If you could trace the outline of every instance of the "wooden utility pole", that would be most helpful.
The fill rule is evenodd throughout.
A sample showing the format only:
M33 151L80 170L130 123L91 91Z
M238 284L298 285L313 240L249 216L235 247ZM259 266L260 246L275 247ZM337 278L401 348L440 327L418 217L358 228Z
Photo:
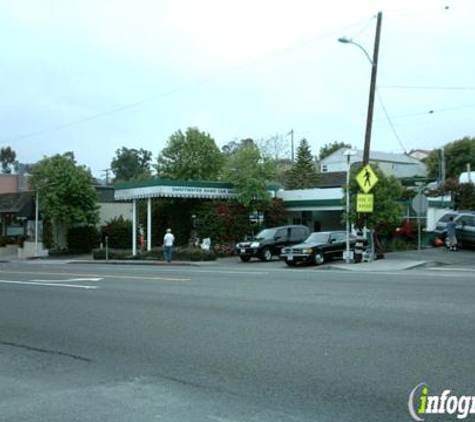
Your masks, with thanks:
M382 12L378 12L377 17L376 33L375 38L373 56L371 62L372 69L371 74L370 88L369 97L365 136L363 155L363 166L369 164L372 127L375 95L376 89L377 71L378 63L380 39L382 19ZM363 257L364 237L363 230L367 223L367 213L363 213L358 215L356 223L357 232L357 236L355 248L354 262L358 263L362 261Z
M376 32L372 62L372 66L370 88L368 108L365 137L363 157L363 165L369 164L370 148L371 138L373 118L374 102L375 98L376 86L377 73L379 50L380 39L382 19L382 12L378 12L377 17L377 21Z

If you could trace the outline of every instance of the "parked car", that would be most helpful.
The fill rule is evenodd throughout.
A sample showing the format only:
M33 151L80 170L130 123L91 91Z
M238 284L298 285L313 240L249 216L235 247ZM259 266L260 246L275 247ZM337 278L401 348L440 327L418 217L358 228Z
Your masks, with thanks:
M447 233L447 225L451 217L452 217L457 226L461 226L464 221L466 223L471 221L472 217L475 216L475 211L448 211L438 220L435 227L434 233L439 239L445 240ZM470 238L471 236L467 233L461 233L461 237ZM468 231L470 227L470 224L468 224ZM460 229L460 227L457 228Z
M309 233L308 227L303 225L290 225L264 229L251 239L241 242L236 245L236 250L242 261L247 262L254 257L263 261L267 261L271 260L273 256L279 256L283 247L299 243L308 237Z
M456 219L456 235L459 246L466 245L470 245L475 246L475 213L461 213Z
M325 232L313 232L303 243L284 248L281 255L285 262L289 266L294 266L298 263L303 262L311 264L320 265L326 261L333 258L343 258L343 253L346 249L347 232L343 231L327 231ZM354 235L350 234L350 250L354 250L356 239Z

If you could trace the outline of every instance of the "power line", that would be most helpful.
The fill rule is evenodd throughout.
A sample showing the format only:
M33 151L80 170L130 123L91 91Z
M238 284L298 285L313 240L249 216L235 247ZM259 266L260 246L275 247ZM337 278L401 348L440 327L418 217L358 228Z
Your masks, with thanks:
M417 116L432 114L463 109L475 107L475 104L468 104L466 105L436 109L433 109L422 112L413 113L411 114L401 115L393 117L393 119L398 119L410 117Z
M9 143L23 139L34 137L57 131L85 123L128 110L163 98L177 93L183 91L207 84L215 80L226 77L233 74L258 65L267 61L286 55L303 48L317 41L334 36L345 30L359 26L362 22L366 22L367 19L343 27L293 45L287 48L241 65L190 83L190 84L181 86L166 92L160 93L154 96L101 112L65 123L36 131L23 134L4 140L5 143Z
M399 135L396 130L391 118L388 113L381 96L378 90L375 92L377 93L378 99L382 107L384 113L391 128L394 135L397 140L403 151L407 151Z
M455 90L464 91L475 90L475 87L470 87L442 86L416 86L396 85L378 85L378 88L388 89L392 89L419 90Z

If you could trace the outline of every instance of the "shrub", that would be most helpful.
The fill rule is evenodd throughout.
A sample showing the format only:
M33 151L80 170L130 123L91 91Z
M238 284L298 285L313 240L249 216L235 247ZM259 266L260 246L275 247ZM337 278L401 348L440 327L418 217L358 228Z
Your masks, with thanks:
M79 227L75 227L69 228L67 235L67 239L68 249L71 251L85 253L91 252L94 247L97 247L100 241L100 235L96 227L92 226L81 226Z
M109 248L114 249L130 249L132 246L132 221L124 219L122 216L111 220L107 222L105 226L101 227L101 238L104 245L106 236L108 237L108 242Z
M114 249L108 249L108 259L118 260L135 259L140 259L138 254L135 258L132 254L130 250ZM93 249L93 259L98 260L106 260L106 249Z
M284 225L286 225L288 220L288 216L286 208L285 208L283 200L279 198L274 198L271 203L266 206L264 210L265 219L265 223L266 227L274 227Z
M417 249L417 244L414 244L414 242L409 242L405 240L396 238L388 242L386 250L389 252L405 251Z
M198 234L201 239L206 238L210 238L213 244L227 244L234 243L240 240L249 232L250 228L248 210L241 205L231 202L213 202L211 203L203 204L201 209L198 214L199 220L197 227Z
M164 260L163 253L163 248L159 247L143 253L143 254L138 253L136 256L133 256L130 249L125 250L123 249L109 249L108 254L108 258L114 260L153 260L162 261ZM173 260L180 261L210 261L216 259L216 254L212 251L205 251L199 248L175 247L173 253ZM106 249L95 249L93 252L93 258L97 260L104 260L106 257Z
M23 235L21 235L17 237L17 243L20 248L23 248L24 244L24 243L27 239L27 236Z

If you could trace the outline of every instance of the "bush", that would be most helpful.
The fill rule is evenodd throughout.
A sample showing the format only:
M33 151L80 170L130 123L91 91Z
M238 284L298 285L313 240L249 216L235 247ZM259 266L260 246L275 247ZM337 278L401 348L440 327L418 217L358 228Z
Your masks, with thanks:
M159 247L146 252L142 254L138 253L134 257L130 249L109 249L108 254L108 258L114 260L153 260L162 261L164 260L163 253L163 248ZM175 247L173 251L173 260L180 261L210 261L216 259L216 254L212 251L205 251L199 248ZM106 257L106 249L95 249L93 252L93 259L98 260L104 260Z
M93 226L82 226L78 227L73 227L68 230L67 237L68 250L80 253L86 253L90 252L93 248L98 246L100 241L100 235L97 229Z
M139 259L139 254L135 257L133 257L131 251L129 250L113 249L109 249L108 254L109 259L118 260L135 259ZM106 258L106 250L104 249L94 249L93 252L93 259L98 260L105 260Z
M404 251L413 250L417 249L417 245L413 242L404 240L399 238L400 239L396 238L390 241L389 241L386 248L387 252L391 252Z
M101 238L104 245L106 236L108 237L108 242L109 248L114 249L131 249L132 245L132 221L124 219L122 216L111 220L107 222L105 226L101 227Z
M24 242L27 240L27 236L23 235L21 235L17 237L17 245L21 248L23 248L24 244Z

